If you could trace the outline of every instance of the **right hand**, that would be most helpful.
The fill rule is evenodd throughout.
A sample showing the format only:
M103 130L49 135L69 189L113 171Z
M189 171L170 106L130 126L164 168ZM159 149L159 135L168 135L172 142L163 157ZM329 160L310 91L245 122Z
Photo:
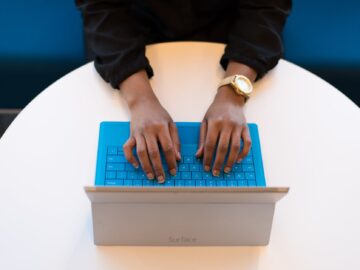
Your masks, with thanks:
M153 92L147 78L143 71L140 74L136 73L123 82L120 87L122 93L129 106L131 114L130 136L123 147L125 156L130 163L135 167L139 167L139 162L148 179L157 179L159 183L165 182L165 173L161 161L160 150L158 144L159 143L163 152L170 174L176 175L177 169L177 161L181 160L180 151L180 142L176 126L167 111L163 108ZM135 146L138 159L135 157L132 150Z

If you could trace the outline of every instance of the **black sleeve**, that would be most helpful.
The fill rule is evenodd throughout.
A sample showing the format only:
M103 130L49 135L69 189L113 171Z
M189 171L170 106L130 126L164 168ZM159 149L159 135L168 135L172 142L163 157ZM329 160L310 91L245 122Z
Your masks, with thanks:
M286 19L290 12L292 3L291 0L240 0L237 9L237 19L235 19L233 28L228 35L228 42L223 55L220 61L221 66L226 70L229 60L233 60L248 65L258 72L257 79L261 78L266 72L274 67L282 56L283 50L281 35Z
M149 77L153 76L153 71L148 60L145 56L145 39L132 15L132 0L75 0L77 5L82 11L84 25L84 29L88 47L93 53L95 57L95 68L105 81L110 82L113 88L118 88L120 83L129 76L142 69L145 69Z

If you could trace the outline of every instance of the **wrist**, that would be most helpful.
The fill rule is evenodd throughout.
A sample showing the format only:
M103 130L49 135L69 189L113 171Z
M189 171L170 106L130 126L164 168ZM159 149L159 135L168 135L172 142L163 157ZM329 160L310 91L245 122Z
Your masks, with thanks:
M135 110L140 107L145 107L150 106L154 104L160 104L159 100L157 98L154 94L143 93L128 100L126 100L128 106L131 112Z
M158 102L157 98L151 87L150 83L146 74L145 69L135 73L130 76L122 82L119 86L120 92L123 97L131 110L138 105L143 104L147 102Z
M234 104L242 106L244 105L248 96L246 93L251 93L252 89L252 85L256 79L257 75L256 71L250 67L244 64L234 61L230 61L228 64L225 75L225 79L229 77L234 80L233 76L236 75L244 76L243 80L244 80L242 85L238 81L241 77L230 83L230 80L226 80L226 82L222 82L223 85L218 88L218 93L216 97L222 99L227 101L225 102L231 102ZM232 88L234 83L234 87L238 88L236 89ZM244 86L244 82L246 83Z
M235 75L242 75L248 78L251 82L253 84L257 76L257 72L255 70L248 66L244 64L238 62L232 61L231 60L228 64L225 75L225 77L227 77Z
M215 98L216 101L224 102L235 105L240 106L244 106L245 102L245 97L237 94L235 92L230 85L225 85L218 88Z

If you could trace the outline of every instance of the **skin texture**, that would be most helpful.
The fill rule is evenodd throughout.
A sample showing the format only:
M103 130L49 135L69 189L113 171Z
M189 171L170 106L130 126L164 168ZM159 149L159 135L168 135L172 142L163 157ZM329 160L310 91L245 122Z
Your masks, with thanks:
M171 117L159 102L152 89L145 71L141 70L124 80L119 86L121 94L128 104L131 115L131 130L129 138L123 147L126 158L135 168L142 167L149 179L156 178L159 183L165 182L165 173L161 163L160 150L164 154L170 174L175 175L177 171L177 161L181 160L179 139L177 129ZM243 157L247 155L251 145L251 141L244 113L244 98L236 94L230 86L223 86L219 89L202 122L200 133L199 147L196 153L196 158L203 158L204 170L212 170L213 175L218 176L225 161L224 171L228 174L236 161L240 162ZM253 69L243 64L231 61L228 65L225 77L237 74L246 76L253 82L257 75ZM240 153L240 138L245 143ZM132 150L136 147L138 159L134 156ZM227 161L225 157L229 150Z
M212 174L216 176L220 174L221 168L224 167L224 172L229 173L233 165L236 161L241 162L242 158L247 155L251 146L251 140L244 112L244 105L245 101L244 97L237 95L231 86L227 85L219 88L217 93L213 101L203 119L200 132L199 147L196 156L203 159L204 171L212 170ZM254 70L247 66L236 62L230 62L226 71L225 77L231 76L237 74L244 75L254 82L257 74ZM244 145L240 153L240 143L242 137ZM229 153L227 160L224 159L228 151Z

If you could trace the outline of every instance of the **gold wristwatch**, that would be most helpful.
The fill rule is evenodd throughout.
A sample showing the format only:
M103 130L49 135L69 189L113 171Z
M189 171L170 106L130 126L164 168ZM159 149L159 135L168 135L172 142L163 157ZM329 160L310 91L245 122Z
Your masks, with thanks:
M245 97L245 102L249 98L253 90L253 86L251 82L246 76L240 75L234 75L224 79L220 82L219 87L230 84L234 90L236 94L241 95Z

